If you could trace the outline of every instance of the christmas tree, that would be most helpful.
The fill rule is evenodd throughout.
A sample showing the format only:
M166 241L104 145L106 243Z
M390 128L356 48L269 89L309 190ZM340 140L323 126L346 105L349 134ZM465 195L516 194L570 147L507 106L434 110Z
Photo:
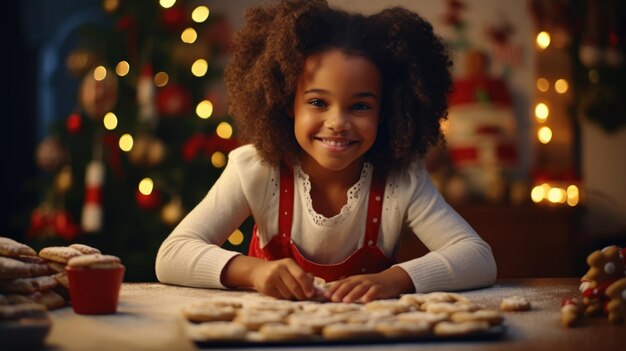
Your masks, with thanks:
M237 146L231 121L226 112L222 74L229 51L230 33L227 19L211 12L207 4L201 1L120 0L103 2L103 11L110 20L105 23L91 23L81 27L76 46L66 58L65 73L77 81L75 109L66 115L58 116L37 148L36 161L42 170L39 205L32 211L27 237L33 248L79 242L97 247L104 252L120 256L127 267L126 281L154 281L154 261L159 245L183 216L204 197L225 166L228 152ZM243 228L233 234L225 246L240 250L246 246L242 233L250 230Z

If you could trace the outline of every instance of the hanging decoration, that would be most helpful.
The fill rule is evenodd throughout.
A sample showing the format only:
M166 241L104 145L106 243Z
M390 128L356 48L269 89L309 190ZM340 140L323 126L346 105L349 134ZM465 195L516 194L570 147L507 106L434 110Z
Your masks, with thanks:
M102 226L102 188L104 180L104 166L102 162L98 160L92 160L87 166L85 174L85 197L82 212L82 227L85 232L95 232L100 230Z

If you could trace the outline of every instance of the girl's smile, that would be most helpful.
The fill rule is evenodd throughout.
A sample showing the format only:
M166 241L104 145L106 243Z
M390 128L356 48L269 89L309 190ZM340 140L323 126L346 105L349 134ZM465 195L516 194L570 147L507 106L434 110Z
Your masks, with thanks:
M380 111L381 79L379 70L372 62L360 56L348 55L337 49L332 49L307 57L297 88L294 103L295 132L296 138L303 151L301 161L303 169L309 174L321 171L341 171L348 172L348 179L352 179L360 173L364 155L372 146L376 138Z

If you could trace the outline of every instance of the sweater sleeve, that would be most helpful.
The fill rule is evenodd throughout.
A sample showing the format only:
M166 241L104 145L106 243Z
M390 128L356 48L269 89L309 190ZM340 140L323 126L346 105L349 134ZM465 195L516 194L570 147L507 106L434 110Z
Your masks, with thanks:
M238 252L226 250L220 247L251 213L250 207L245 192L241 173L239 169L242 163L246 163L242 154L242 148L246 151L250 147L242 147L232 151L229 157L229 161L221 175L203 199L197 205L176 227L160 246L156 259L155 269L158 280L163 283L205 288L224 288L220 279L223 268ZM244 156L250 152L243 152Z
M490 247L458 213L447 204L432 182L428 173L422 165L416 165L412 176L408 176L409 187L412 191L408 200L406 218L408 225L417 236L431 252L423 256L397 265L402 268L408 273L414 284L416 292L424 292L471 289L493 285L495 281L497 273L496 263Z

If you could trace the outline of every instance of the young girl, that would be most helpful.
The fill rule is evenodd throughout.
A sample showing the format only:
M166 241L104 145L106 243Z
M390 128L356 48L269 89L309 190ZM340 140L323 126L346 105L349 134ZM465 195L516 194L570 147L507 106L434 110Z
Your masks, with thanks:
M308 299L315 296L314 276L331 283L323 296L331 301L360 302L396 297L402 293L468 289L493 285L496 275L496 265L490 248L444 200L431 181L422 161L429 147L442 140L439 121L447 116L447 95L451 89L450 60L430 24L413 12L395 7L367 17L330 8L324 0L311 1L283 1L267 7L252 8L246 12L246 25L234 36L234 51L225 73L229 107L242 140L249 143L231 152L225 170L203 200L187 215L162 244L156 260L156 275L162 283L211 288L254 288L267 295L285 299ZM397 263L393 260L402 229L409 227L431 252L408 262ZM248 256L220 248L232 232L251 214L256 222Z

